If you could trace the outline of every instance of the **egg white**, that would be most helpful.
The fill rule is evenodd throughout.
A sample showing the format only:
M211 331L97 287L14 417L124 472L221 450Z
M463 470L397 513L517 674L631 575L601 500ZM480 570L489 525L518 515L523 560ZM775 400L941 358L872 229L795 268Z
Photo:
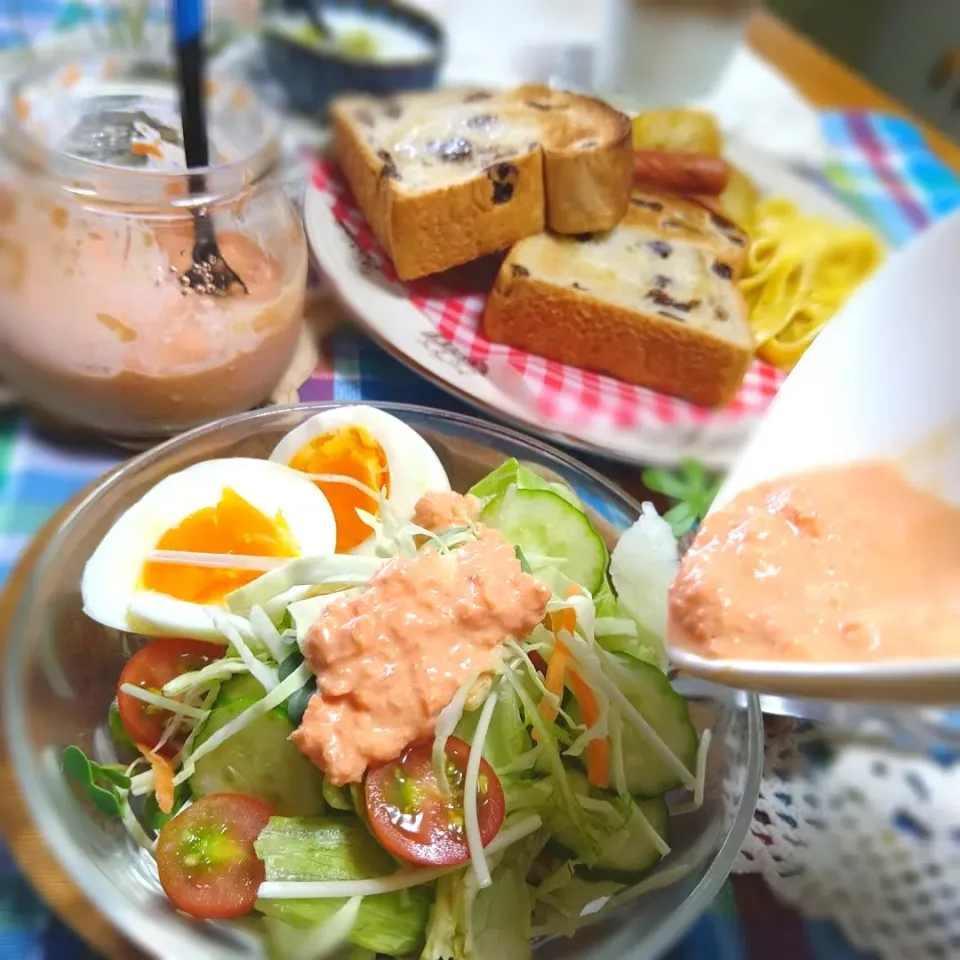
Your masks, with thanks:
M365 429L384 451L390 476L389 501L399 519L406 521L411 519L417 502L424 493L450 491L449 479L435 451L415 430L399 419L379 409L360 405L350 405L320 412L299 425L280 441L270 456L271 461L288 464L303 447L317 437L341 427L356 426ZM369 538L349 552L370 555L376 545L372 532Z
M168 635L225 642L202 605L138 587L146 557L152 552L163 534L200 509L218 504L227 486L270 519L281 513L302 556L334 553L337 526L325 495L300 473L275 462L244 458L229 458L202 462L161 480L115 522L85 566L80 588L85 614L108 627L148 635Z

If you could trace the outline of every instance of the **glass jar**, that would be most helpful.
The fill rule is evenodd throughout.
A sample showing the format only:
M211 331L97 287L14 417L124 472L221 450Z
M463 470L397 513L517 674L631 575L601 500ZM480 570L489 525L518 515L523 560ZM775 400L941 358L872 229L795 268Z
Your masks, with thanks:
M291 363L302 321L307 271L306 243L299 217L278 183L279 126L244 86L217 80L208 83L207 103L211 166L186 176L176 92L170 63L131 57L112 57L30 71L11 87L4 110L0 186L0 369L22 400L59 420L122 440L142 441L168 436L208 420L254 407L267 399ZM241 281L220 295L194 291L183 275L192 266L196 216L210 216L221 255Z

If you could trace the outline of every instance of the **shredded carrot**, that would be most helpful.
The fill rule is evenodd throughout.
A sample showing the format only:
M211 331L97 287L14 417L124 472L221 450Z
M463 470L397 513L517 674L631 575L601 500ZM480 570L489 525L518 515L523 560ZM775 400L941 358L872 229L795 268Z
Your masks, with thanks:
M570 654L566 647L561 641L557 640L548 662L547 671L544 683L547 690L557 698L556 704L545 697L541 700L540 707L541 714L547 722L554 722L559 712L559 701L562 697L565 683L566 670L570 659Z
M134 142L131 146L131 152L136 155L151 156L162 158L163 154L158 144L144 142L140 142Z
M563 631L573 633L576 627L576 615L574 610L570 608L565 608L550 615L553 632L557 634Z
M141 753L151 764L154 774L155 793L158 807L163 813L169 813L173 810L174 798L174 771L172 765L164 758L140 743L136 743L137 748Z
M541 714L547 722L553 722L559 714L559 702L563 694L568 663L571 658L569 651L557 635L562 631L573 633L576 627L576 615L574 609L566 608L550 615L550 622L555 638L555 645L548 662L544 684L547 690L557 698L556 704L545 698L540 703ZM567 597L579 594L579 590L574 584L567 589ZM538 739L534 730L534 740Z
M588 779L591 785L602 788L609 787L610 745L607 738L591 740L587 746ZM581 708L584 722L589 728L599 720L600 714L598 702L591 688L576 672L570 671L570 682Z
M576 671L568 669L572 654L557 637L554 650L549 662L545 685L550 692L560 697L567 677L580 706L585 724L589 728L599 721L600 714L598 702L592 690ZM591 740L587 747L588 780L594 787L605 788L609 786L610 746L607 738ZM576 615L574 609L566 608L551 615L551 624L556 637L564 630L572 634L576 627ZM541 702L541 710L545 718L551 721L557 716L559 710L545 700ZM571 583L567 590L567 597L579 595L581 590Z

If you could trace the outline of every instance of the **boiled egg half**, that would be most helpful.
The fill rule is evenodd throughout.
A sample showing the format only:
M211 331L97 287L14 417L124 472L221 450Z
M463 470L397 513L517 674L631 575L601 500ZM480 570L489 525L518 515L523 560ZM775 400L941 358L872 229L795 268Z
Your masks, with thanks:
M435 452L415 430L401 420L379 409L358 405L350 405L317 413L286 435L275 448L270 459L312 476L341 479L319 479L315 481L332 507L337 529L336 548L338 553L372 553L375 546L373 531L356 513L358 507L378 517L380 503L370 495L385 488L393 512L403 521L411 520L417 502L425 492L450 491L449 479Z
M222 607L224 596L261 575L263 571L230 568L228 555L222 567L164 563L149 559L154 550L277 558L332 554L337 537L333 512L322 491L298 472L267 460L228 458L202 462L164 478L116 521L85 566L81 589L86 615L111 628L150 635L169 635L227 642L213 625L208 607Z

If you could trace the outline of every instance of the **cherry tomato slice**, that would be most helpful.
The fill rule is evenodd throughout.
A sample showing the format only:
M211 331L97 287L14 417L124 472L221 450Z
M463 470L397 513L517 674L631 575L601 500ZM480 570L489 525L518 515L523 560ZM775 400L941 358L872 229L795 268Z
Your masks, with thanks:
M471 746L456 737L449 737L446 744L447 775L452 795L445 796L437 783L432 761L433 741L423 741L410 745L398 759L368 770L365 781L365 800L370 823L379 842L397 858L418 865L452 865L468 861L469 855L464 818L464 779ZM478 816L482 844L485 848L498 833L505 815L505 801L502 786L495 772L486 760L481 760L478 784Z
M251 911L255 904L259 887L265 878L265 866L256 856L254 843L271 817L271 807L258 798L237 794L222 793L201 797L162 827L156 849L156 857L161 885L169 898L179 910L196 917L206 919L226 919L241 916Z
M158 693L166 683L181 674L197 670L222 656L223 648L207 642L176 638L163 638L150 643L136 652L125 665L118 682L117 701L121 722L133 741L151 749L158 743L171 716L170 712L154 706L122 691L122 685L129 684ZM179 750L188 731L185 727L179 735L171 738L158 753L171 757Z

